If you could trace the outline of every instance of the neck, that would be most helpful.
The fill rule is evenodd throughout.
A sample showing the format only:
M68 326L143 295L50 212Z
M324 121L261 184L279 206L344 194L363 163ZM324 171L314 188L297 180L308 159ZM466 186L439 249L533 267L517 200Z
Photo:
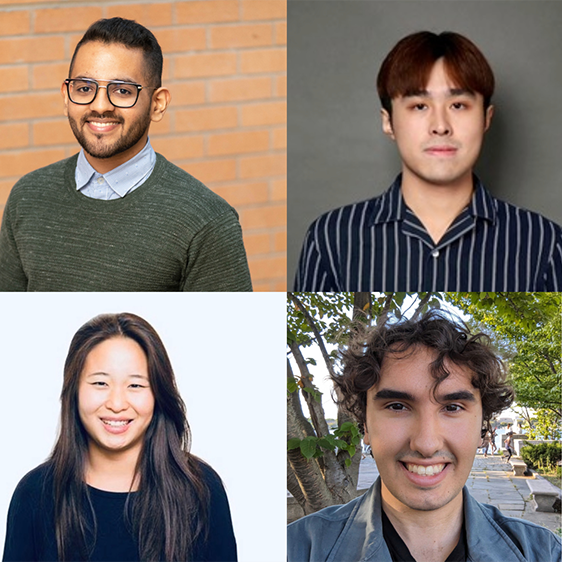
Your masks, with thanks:
M122 492L135 491L138 487L138 474L135 478L135 471L140 452L140 449L133 449L116 453L98 449L90 444L86 466L86 470L85 479L86 483L96 488L103 490L117 492Z
M450 502L438 509L426 511L412 509L402 503L392 495L383 483L381 483L382 507L393 526L407 546L414 559L426 562L444 562L457 545L461 534L463 519L463 502L462 491Z
M135 145L128 149L108 158L96 158L84 150L84 155L92 167L99 173L103 175L109 172L125 163L141 152L148 140L148 130L139 141Z
M473 193L473 181L471 172L454 182L445 185L430 183L412 174L407 170L403 170L403 174L401 190L405 203L415 214L422 223L435 243L438 243L449 227L462 211L470 203Z

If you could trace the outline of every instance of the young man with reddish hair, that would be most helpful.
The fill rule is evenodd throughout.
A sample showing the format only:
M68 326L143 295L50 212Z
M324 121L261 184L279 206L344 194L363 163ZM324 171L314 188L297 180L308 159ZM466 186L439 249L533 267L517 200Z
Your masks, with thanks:
M389 190L378 197L325 213L311 225L305 238L295 282L296 291L354 291L358 290L409 291L558 291L562 285L562 231L560 227L537 214L493 198L473 172L485 134L490 126L494 110L491 100L494 89L494 75L485 57L469 39L451 31L438 34L425 31L412 34L399 41L383 62L377 80L377 87L382 106L382 129L395 142L402 161L402 171Z
M329 507L293 522L288 528L288 562L341 562L358 561L395 562L455 562L468 560L476 562L559 562L562 553L560 539L547 529L524 520L505 516L494 506L481 504L469 495L466 485L483 429L489 429L492 417L511 405L514 396L503 365L490 346L488 336L471 333L466 328L435 312L430 312L420 318L382 326L355 336L342 357L343 373L332 377L342 404L353 415L364 430L364 442L370 445L380 476L365 494L344 505Z

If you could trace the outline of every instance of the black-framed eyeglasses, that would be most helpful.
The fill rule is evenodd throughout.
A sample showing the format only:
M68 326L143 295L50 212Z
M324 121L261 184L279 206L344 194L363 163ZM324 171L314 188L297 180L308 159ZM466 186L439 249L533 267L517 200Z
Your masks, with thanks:
M122 81L99 81L92 79L66 79L65 82L69 98L72 103L80 105L88 105L94 101L100 88L106 88L109 101L114 106L120 108L129 108L135 105L142 89L156 89L158 88L144 86L134 83ZM99 82L108 82L105 86L100 85Z

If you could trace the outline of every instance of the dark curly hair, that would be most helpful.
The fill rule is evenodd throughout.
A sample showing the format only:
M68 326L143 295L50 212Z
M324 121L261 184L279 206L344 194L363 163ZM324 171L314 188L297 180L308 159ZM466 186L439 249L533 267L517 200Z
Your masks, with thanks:
M367 391L379 382L381 369L384 358L389 354L402 354L421 345L437 351L437 357L429 366L435 381L433 388L434 397L439 384L450 375L446 367L445 360L467 368L473 373L472 385L479 390L481 395L484 427L489 428L491 418L510 406L514 399L514 390L507 381L507 371L502 361L490 347L490 338L483 333L471 334L467 326L462 322L456 323L445 317L441 312L433 310L421 316L419 320L407 320L392 324L387 323L375 328L358 328L347 347L341 354L343 369L341 374L332 376L335 387L340 391L338 403L355 416L360 425L364 427L366 416L366 401Z

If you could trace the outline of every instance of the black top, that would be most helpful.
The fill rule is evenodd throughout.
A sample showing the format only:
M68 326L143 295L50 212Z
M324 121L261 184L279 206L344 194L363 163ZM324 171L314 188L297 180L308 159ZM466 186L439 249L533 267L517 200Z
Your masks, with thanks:
M49 476L49 465L45 463L28 473L19 483L12 498L8 514L6 541L2 561L58 561L55 531L52 480ZM129 494L103 491L88 486L89 494L96 518L97 526L96 542L90 561L139 561L138 542L130 532L125 522L125 503ZM219 477L208 465L201 463L203 477L210 491L209 526L208 539L198 538L193 549L194 560L214 562L237 562L236 545L227 497Z
M478 179L474 177L474 194L471 202L452 223L439 242L435 243L417 216L406 206L401 193L401 175L390 189L379 197L330 211L313 222L306 235L294 284L294 291L336 292L341 291L559 291L562 286L562 228L538 214L516 207L491 196Z
M393 562L416 562L406 545L389 520L384 510L381 510L382 514L383 530L383 536L392 558ZM461 531L461 535L457 544L453 551L449 555L445 562L466 562L467 551L465 526L463 521L463 525Z

